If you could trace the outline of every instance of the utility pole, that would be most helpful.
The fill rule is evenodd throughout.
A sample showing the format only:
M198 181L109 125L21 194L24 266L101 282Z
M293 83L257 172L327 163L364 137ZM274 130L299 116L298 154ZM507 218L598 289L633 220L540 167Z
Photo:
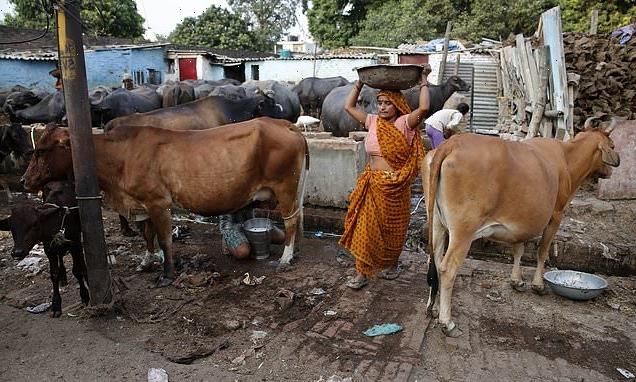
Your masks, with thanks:
M99 189L96 177L95 146L93 142L82 35L82 27L80 19L80 0L58 0L55 5L56 12L59 59L62 76L66 110L70 133L76 191L82 228L82 239L89 283L90 303L94 306L110 303L112 299L110 270L107 263Z

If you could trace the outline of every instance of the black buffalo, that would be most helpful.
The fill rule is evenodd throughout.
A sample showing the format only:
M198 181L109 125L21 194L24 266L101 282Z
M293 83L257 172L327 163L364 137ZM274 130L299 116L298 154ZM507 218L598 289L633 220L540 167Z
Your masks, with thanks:
M94 126L101 126L116 118L138 113L142 113L154 110L161 107L161 98L152 87L143 86L129 91L122 88L115 90L101 99L91 103L91 108L93 123Z
M278 105L280 105L282 114L281 118L295 123L300 115L300 102L296 93L292 90L291 86L281 82L271 80L265 81L255 81L251 80L246 82L241 85L245 89L248 96L256 94L261 94L273 98Z
M323 103L328 94L334 89L338 87L343 86L349 83L345 78L340 76L336 77L321 78L315 77L309 77L302 80L292 89L298 96L305 115L310 115L317 118L320 118L322 106Z
M37 104L19 111L15 112L15 117L17 121L24 123L47 123L51 122L60 123L65 115L65 108L64 93L61 89L54 93L46 96Z

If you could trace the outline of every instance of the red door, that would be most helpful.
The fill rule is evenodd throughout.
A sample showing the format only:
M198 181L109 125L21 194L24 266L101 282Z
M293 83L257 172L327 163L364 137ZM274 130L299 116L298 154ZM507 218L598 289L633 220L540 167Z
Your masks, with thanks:
M187 58L189 59L179 58L179 76L181 81L190 79L195 80L197 79L196 62L196 58Z

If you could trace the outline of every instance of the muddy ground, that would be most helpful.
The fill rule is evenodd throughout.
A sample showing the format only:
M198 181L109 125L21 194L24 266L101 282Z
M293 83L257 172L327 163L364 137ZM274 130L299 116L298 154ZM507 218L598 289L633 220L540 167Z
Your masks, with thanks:
M608 277L609 289L594 301L574 302L553 294L542 296L512 291L506 282L512 266L499 262L470 259L464 266L456 283L452 313L465 334L456 340L444 337L436 323L423 316L428 290L425 282L426 258L419 235L412 236L401 258L405 271L396 281L376 280L361 291L352 291L342 284L353 272L349 258L340 256L336 238L306 234L301 244L303 249L291 268L280 271L269 261L238 261L221 254L220 236L213 220L207 224L184 221L174 222L189 229L189 235L175 242L175 249L184 259L183 275L172 287L157 289L153 287L160 270L159 264L151 273L136 273L135 267L144 248L143 239L120 236L116 214L104 211L108 250L117 256L111 272L120 290L119 299L111 311L104 313L81 307L69 255L67 261L69 284L62 293L64 314L55 320L45 314L30 314L24 309L50 300L47 259L37 274L18 269L10 254L12 239L5 233L0 242L0 381L41 380L85 381L146 380L149 368L164 368L172 381L314 381L343 378L356 380L415 381L507 380L522 381L599 381L626 380L616 369L621 367L636 374L636 277ZM633 249L636 243L636 200L610 202L611 208L593 198L593 188L580 191L564 223L564 230L608 243L619 243ZM405 330L393 335L368 338L361 332L380 323L399 323ZM246 272L252 277L265 277L259 285L243 284ZM283 247L274 245L271 260L279 258ZM414 215L415 227L425 219L420 211ZM0 216L8 215L8 206L0 207ZM525 267L525 278L530 279L533 269Z

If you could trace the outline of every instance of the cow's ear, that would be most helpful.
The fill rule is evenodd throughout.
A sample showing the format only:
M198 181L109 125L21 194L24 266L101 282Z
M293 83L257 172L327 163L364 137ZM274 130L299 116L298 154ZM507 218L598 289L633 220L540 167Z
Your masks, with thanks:
M602 154L602 161L606 164L613 167L618 167L620 164L620 158L619 154L610 147L605 142L601 142L598 146Z
M0 220L0 231L11 231L10 217L7 217L7 218Z

